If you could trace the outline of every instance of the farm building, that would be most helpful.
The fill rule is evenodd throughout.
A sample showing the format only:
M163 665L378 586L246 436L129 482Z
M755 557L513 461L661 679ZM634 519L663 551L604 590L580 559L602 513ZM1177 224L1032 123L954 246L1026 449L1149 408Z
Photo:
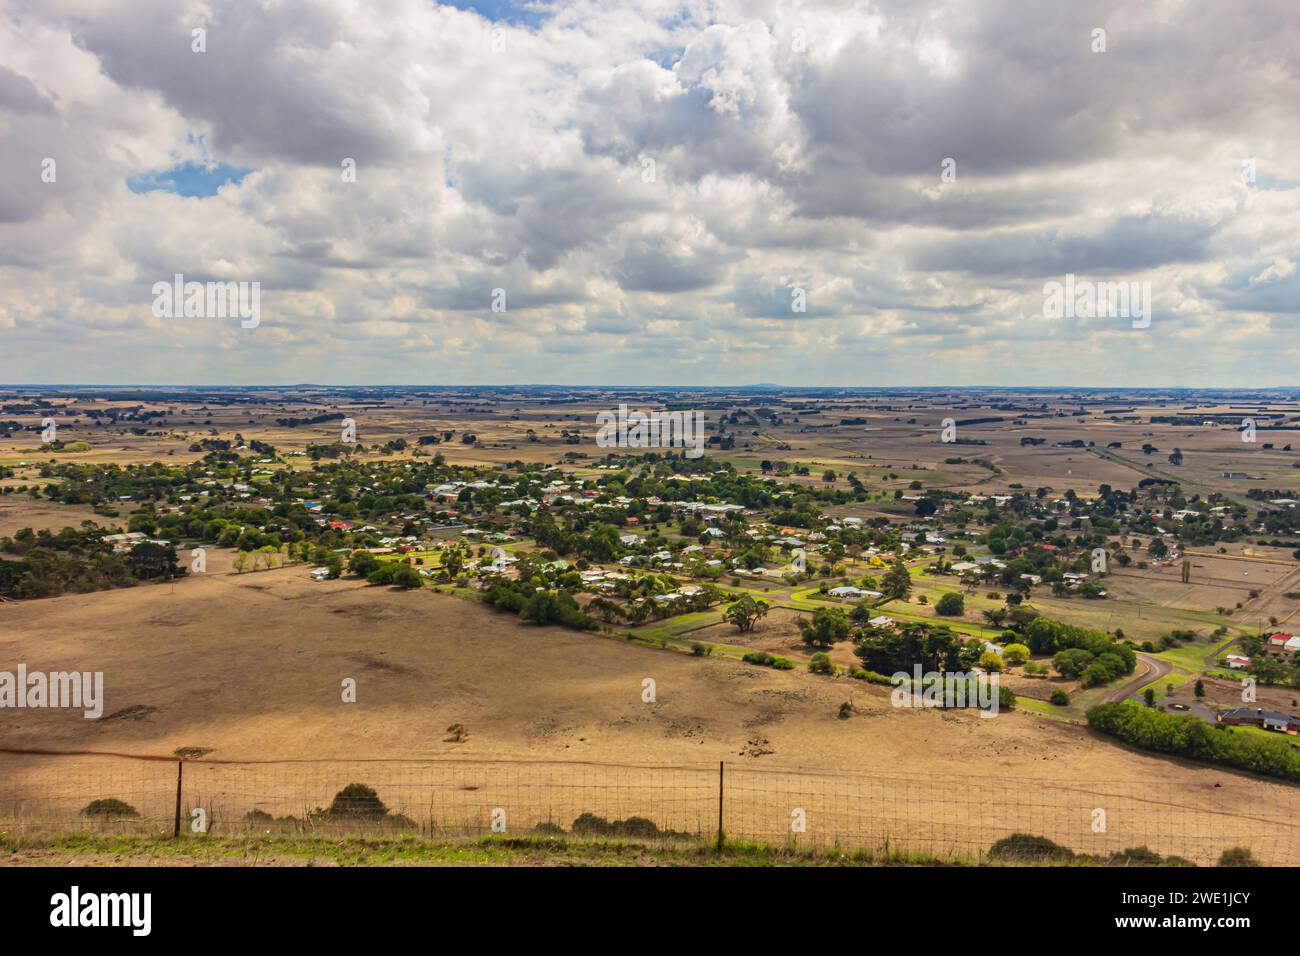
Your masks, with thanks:
M1220 711L1216 717L1217 722L1227 725L1248 725L1295 735L1300 732L1300 718L1282 712L1243 707Z

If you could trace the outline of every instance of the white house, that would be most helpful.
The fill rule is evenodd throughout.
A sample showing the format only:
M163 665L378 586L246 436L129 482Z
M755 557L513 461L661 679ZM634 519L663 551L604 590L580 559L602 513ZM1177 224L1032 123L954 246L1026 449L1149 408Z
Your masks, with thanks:
M859 598L867 594L864 590L854 586L839 586L828 590L827 595L838 598Z

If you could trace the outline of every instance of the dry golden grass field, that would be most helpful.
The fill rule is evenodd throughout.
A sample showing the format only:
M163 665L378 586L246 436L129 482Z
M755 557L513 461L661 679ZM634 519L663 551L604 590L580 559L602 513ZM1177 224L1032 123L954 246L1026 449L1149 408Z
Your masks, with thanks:
M892 708L887 688L632 645L618 639L522 625L465 599L424 591L399 594L349 581L312 583L301 566L240 575L213 572L175 583L0 606L0 659L43 670L81 669L105 673L105 720L90 720L67 710L11 710L0 725L0 748L163 755L184 751L212 761L291 761L253 765L191 764L186 803L212 793L226 819L241 819L249 809L299 816L351 781L372 782L391 806L441 827L451 818L473 829L498 802L510 806L517 822L570 821L581 812L649 816L682 832L704 832L713 822L717 762L729 762L728 830L778 840L792 808L804 808L815 822L810 834L971 851L1015 830L1034 829L1081 848L1116 849L1143 844L1211 861L1226 845L1247 844L1278 861L1299 844L1300 797L1294 788L1242 774L1141 755L1073 726L1015 710L986 720L969 713ZM124 796L166 820L175 790L174 763L129 764L100 757L53 758L5 755L5 797L81 805L93 797ZM1111 808L1111 829L1093 834L1088 815L1095 806ZM357 703L341 701L344 678L357 680ZM783 645L789 629L778 615L771 625ZM643 702L644 679L655 681L656 701ZM448 741L452 724L463 724L464 740ZM837 717L846 701L853 715Z

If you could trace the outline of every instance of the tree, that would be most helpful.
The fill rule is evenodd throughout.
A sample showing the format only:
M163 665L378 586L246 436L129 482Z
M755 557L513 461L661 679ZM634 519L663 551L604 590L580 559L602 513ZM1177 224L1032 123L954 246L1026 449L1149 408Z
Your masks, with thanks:
M939 615L948 616L960 616L964 614L964 598L960 593L948 592L941 596L935 606L935 610Z
M1029 649L1026 645L1018 643L1012 643L1004 648L1003 658L1008 665L1017 665L1022 664L1029 659L1030 653Z
M1003 668L1003 659L997 652L990 650L986 650L979 656L979 666L984 670L990 672L1000 672Z
M349 572L360 577L367 577L379 568L380 563L374 555L364 550L358 550L353 552L349 560L348 567Z
M404 589L420 588L423 582L417 570L411 565L403 562L397 568L392 577L392 585Z
M865 637L854 650L866 669L887 675L900 671L911 672L916 664L921 665L923 671L955 671L963 668L962 656L963 644L947 626L933 626L915 622L905 622L893 629Z
M857 602L849 613L850 620L854 623L860 625L866 625L875 614L875 610L868 600L864 599Z
M606 562L613 560L620 551L620 543L617 530L611 525L602 524L594 528L585 539L580 541L578 547L579 553L593 561Z
M182 571L177 565L175 548L169 545L161 545L146 541L133 547L126 559L136 577L142 579L150 579L175 576Z
M1008 610L1003 608L982 611L985 621L995 627L999 628L1003 626L1007 618Z
M598 615L604 623L612 623L616 617L620 615L622 610L619 604L602 597L597 597L587 605L588 612Z
M746 594L726 609L723 616L725 621L738 627L741 633L751 632L758 620L766 616L769 609L767 602Z
M1194 691L1196 698L1203 698L1206 693L1204 682L1198 679L1195 684Z
M1053 657L1052 665L1064 678L1071 679L1077 677L1092 661L1094 656L1090 651L1080 648L1070 648L1059 652Z
M882 578L881 587L885 596L891 599L900 600L906 599L911 590L911 581L910 574L906 565L900 556L894 562Z
M818 647L830 647L836 642L847 638L851 629L849 621L841 608L830 607L826 608L818 608L814 613L811 621L801 618L797 623L805 644Z

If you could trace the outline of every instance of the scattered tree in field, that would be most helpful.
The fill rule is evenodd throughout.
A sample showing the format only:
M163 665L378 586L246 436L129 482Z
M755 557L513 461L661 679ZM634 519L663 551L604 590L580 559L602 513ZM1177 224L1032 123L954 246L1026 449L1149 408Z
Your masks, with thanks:
M743 595L740 599L728 607L724 613L724 620L738 627L740 633L747 633L752 631L757 621L765 617L769 609L767 602L760 599L756 599L750 595Z
M841 608L820 608L815 611L811 620L800 618L797 623L805 644L818 647L831 647L835 642L845 640L849 635L851 628L849 621Z
M960 593L952 592L947 592L936 602L935 609L939 615L948 616L960 616L964 614L964 598Z
M907 598L911 591L911 576L905 563L900 556L894 562L882 578L881 587L885 596L891 599L901 600Z

